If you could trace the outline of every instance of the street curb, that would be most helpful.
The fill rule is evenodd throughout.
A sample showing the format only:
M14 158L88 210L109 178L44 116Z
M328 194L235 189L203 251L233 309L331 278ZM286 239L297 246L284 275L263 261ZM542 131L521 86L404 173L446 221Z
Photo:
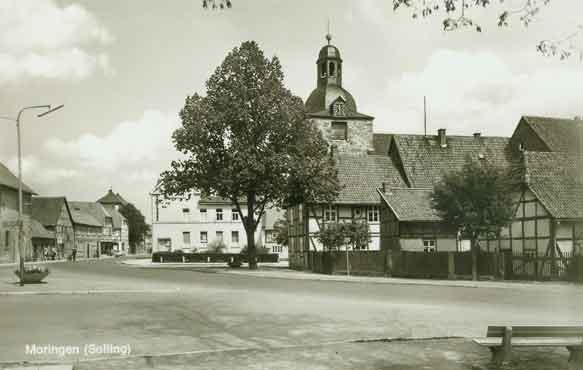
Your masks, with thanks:
M149 269L162 269L187 270L203 273L213 273L234 276L246 276L259 278L312 281L346 283L377 284L399 285L434 286L457 288L469 288L474 289L478 288L499 289L528 288L542 288L573 287L577 286L576 284L568 283L561 284L529 282L499 281L482 281L477 283L469 281L430 280L426 280L399 278L385 278L363 277L359 276L351 277L328 275L311 274L308 276L284 276L280 274L272 274L258 271L251 273L227 270L225 267L214 265L209 265L174 263L160 263L148 265L132 263L127 263L123 261L120 263L134 268Z
M148 290L144 289L136 290L75 290L49 291L0 291L0 296L20 296L43 295L90 295L113 294L165 294L176 293L180 291L180 288L175 288L173 289L166 289Z

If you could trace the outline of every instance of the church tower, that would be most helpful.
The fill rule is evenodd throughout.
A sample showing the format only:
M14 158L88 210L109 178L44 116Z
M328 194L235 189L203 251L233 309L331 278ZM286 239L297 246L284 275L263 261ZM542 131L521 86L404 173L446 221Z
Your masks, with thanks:
M327 44L320 50L317 62L317 81L316 88L310 95L306 102L306 109L308 117L321 131L325 139L330 145L334 145L339 153L346 154L365 155L373 151L373 117L358 112L355 100L351 94L342 87L343 63L339 49L331 44L332 37L329 32L326 36Z

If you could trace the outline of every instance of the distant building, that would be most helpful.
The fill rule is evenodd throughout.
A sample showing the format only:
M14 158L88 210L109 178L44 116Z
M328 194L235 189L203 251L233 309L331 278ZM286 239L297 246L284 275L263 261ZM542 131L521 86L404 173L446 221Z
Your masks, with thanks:
M17 225L18 213L18 179L7 167L0 163L0 263L4 263L13 262L19 259L19 253L16 247L17 245L18 229ZM23 183L23 227L25 246L26 258L32 258L31 237L31 199L33 194L37 194L32 189Z
M118 193L114 193L112 189L96 202L103 205L112 218L113 225L112 234L112 241L106 248L102 247L102 253L107 254L120 253L125 254L129 254L129 228L127 220L119 211L121 207L126 205L129 203Z
M71 254L75 241L75 233L73 221L68 203L65 197L32 197L32 217L41 224L54 236L56 249L56 259L68 258Z
M113 221L111 216L101 204L93 202L83 202L73 201L69 203L71 210L75 226L76 235L75 235L78 257L96 258L105 255L111 254L113 242Z
M48 257L48 252L56 248L56 240L54 234L49 231L38 221L33 218L31 220L31 235L32 247L30 259L34 261L38 261L43 260Z
M286 218L286 214L284 210L280 210L274 208L270 209L267 209L264 214L262 219L263 239L263 246L269 249L270 253L278 254L280 260L287 260L289 256L288 253L288 247L277 243L276 238L276 231L274 225L279 220L283 220Z
M152 251L201 251L208 250L209 244L223 242L226 247L225 253L239 253L247 243L246 233L236 208L230 201L216 197L201 197L201 193L194 193L190 199L177 199L164 203L157 187L151 195L152 199L153 220L152 225ZM255 237L256 245L262 245L261 227L258 227ZM240 207L245 208L246 203L242 203ZM246 215L246 210L243 210L243 215Z

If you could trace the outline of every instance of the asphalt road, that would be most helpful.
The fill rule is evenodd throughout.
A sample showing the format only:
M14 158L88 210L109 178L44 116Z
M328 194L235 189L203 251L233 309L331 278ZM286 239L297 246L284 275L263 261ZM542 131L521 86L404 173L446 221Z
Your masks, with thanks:
M75 295L0 296L0 361L73 360L55 355L26 355L26 344L83 346L89 344L130 345L133 354L152 354L223 350L241 348L263 348L318 344L363 339L398 337L420 338L450 336L472 337L484 335L488 324L504 324L583 323L583 287L570 285L541 287L491 288L472 288L352 283L274 279L216 274L180 269L140 269L120 264L114 261L53 264L51 278L69 280L72 286L116 286L121 290L138 289L145 292ZM10 271L0 267L0 284L6 286Z

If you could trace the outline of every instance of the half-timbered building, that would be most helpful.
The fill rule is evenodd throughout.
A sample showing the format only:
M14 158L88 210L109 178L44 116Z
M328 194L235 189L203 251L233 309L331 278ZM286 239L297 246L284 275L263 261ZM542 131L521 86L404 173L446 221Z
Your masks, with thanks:
M331 204L302 204L287 210L289 225L289 259L291 268L310 268L309 252L323 251L315 236L327 223L359 220L368 223L372 242L365 249L467 251L470 242L458 240L456 228L445 224L431 208L430 194L434 186L442 180L445 174L460 170L468 160L478 161L505 170L522 171L525 182L515 190L516 220L495 240L480 240L482 249L510 250L531 253L561 253L565 251L576 252L581 244L581 221L583 217L583 189L581 185L581 164L577 156L583 154L583 121L579 119L566 119L525 116L521 118L512 137L491 137L476 133L470 136L447 135L445 129L438 129L437 135L379 134L372 132L374 117L358 112L355 98L342 86L343 63L338 48L330 44L331 37L327 36L328 42L320 51L317 62L317 86L306 101L307 120L319 128L330 147L330 154L335 159L341 190L337 199Z

